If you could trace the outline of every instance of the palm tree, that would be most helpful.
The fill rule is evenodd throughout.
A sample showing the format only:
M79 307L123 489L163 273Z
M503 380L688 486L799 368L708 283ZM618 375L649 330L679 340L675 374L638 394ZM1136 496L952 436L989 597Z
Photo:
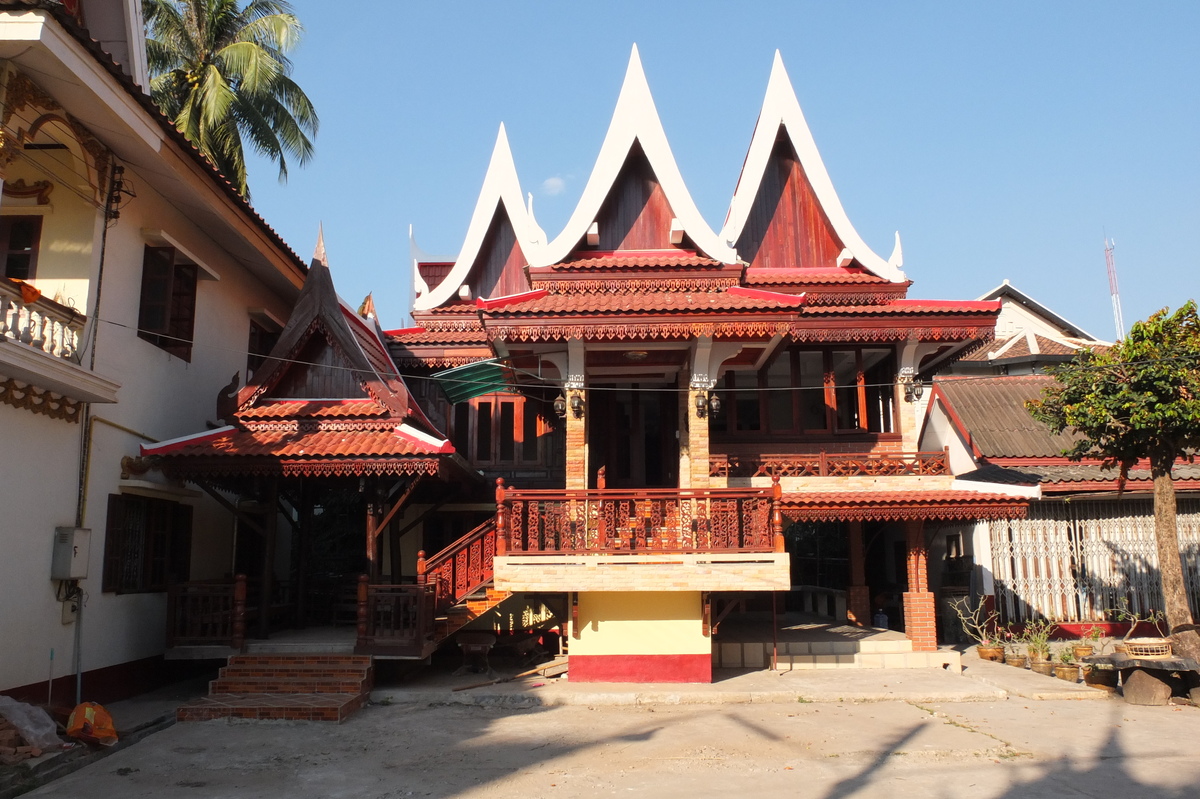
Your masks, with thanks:
M285 0L251 0L239 9L241 0L143 0L152 98L181 131L203 152L243 195L248 197L243 139L247 139L256 152L278 162L280 182L287 179L289 156L303 166L311 157L319 120L309 99L290 77L292 65L286 55L298 44L303 28Z

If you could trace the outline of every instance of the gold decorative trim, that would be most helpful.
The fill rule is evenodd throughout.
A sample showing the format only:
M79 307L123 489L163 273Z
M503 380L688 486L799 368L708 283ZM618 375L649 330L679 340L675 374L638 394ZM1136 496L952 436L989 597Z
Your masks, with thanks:
M5 183L2 190L4 195L20 198L36 198L37 205L49 205L49 197L55 186L48 180L36 181L28 185L23 178L14 181Z
M0 401L10 406L70 422L78 423L80 418L80 402L30 385L12 378L0 379Z

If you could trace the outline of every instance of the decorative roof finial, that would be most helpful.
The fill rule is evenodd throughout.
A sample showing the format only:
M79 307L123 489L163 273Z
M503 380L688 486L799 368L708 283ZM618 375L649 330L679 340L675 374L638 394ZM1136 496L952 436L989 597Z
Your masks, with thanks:
M326 250L323 237L323 223L319 223L318 237L312 258L313 264L320 264L328 268L328 264Z

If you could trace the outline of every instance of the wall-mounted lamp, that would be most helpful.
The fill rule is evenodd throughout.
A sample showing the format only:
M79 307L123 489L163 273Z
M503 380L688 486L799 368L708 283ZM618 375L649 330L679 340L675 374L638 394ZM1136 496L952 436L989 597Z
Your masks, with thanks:
M557 417L561 418L565 418L567 410L567 403L564 395L561 392L555 399L553 403L553 410Z
M923 395L924 385L923 381L919 380L912 380L904 383L904 391L905 401L910 402L914 402L920 400Z
M573 393L573 394L570 400L570 407L575 418L581 418L584 413L584 401L579 393Z
M720 411L721 403L717 395L711 392L697 392L695 399L695 410L698 418L703 418L708 415L717 415Z

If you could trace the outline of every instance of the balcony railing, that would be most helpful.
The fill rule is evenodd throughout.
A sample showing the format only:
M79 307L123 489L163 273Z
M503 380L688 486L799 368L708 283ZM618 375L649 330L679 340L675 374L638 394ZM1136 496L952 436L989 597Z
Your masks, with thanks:
M947 454L943 451L907 453L852 453L780 454L712 454L709 459L709 472L711 477L753 477L906 476L949 475Z
M168 617L167 647L224 645L240 650L244 644L247 612L247 588L245 575L238 575L234 581L194 582L171 585L168 589Z
M510 490L497 480L497 556L508 552L529 554L540 553L770 552L783 550L781 494L777 479L770 488L730 489L616 489L533 491Z
M356 652L422 658L427 656L432 649L436 618L435 601L435 585L369 585L367 575L359 578L357 599L358 609Z
M25 345L42 351L54 357L75 363L79 360L79 342L86 320L85 316L71 308L39 295L27 302L25 293L31 288L26 284L7 279L0 279L0 336L8 341Z
M488 520L432 557L427 559L423 550L418 553L417 570L419 584L435 586L435 605L438 613L444 613L447 609L481 588L492 579L494 559L496 553L495 518Z

